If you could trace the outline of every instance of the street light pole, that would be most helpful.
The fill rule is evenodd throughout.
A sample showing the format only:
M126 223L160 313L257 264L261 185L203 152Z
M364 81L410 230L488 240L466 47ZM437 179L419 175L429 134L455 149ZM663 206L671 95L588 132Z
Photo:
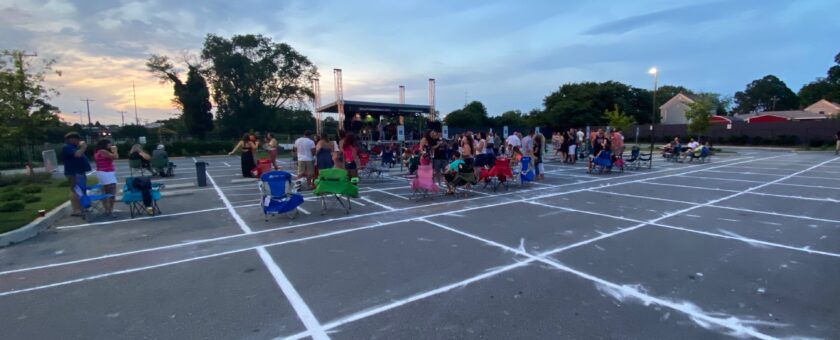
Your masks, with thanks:
M658 77L658 70L654 67L647 72L654 77L652 105L652 111L650 131L650 154L653 158L654 141L653 132L653 127L655 123L656 111L656 96Z

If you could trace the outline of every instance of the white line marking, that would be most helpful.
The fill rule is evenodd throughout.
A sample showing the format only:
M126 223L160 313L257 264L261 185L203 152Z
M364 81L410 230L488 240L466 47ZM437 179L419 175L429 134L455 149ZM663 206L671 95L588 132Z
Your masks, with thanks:
M258 247L257 251L260 257L266 265L268 269L296 312L298 316L314 339L329 339L324 329L321 325L308 306L288 279L264 247Z
M242 237L244 233L180 243L125 252L109 254L95 257L11 270L0 272L0 276L15 273L87 262L135 254L212 242ZM340 221L381 214L391 211L379 211L369 213L333 218L283 227L260 230L252 234L266 233L302 227L310 225ZM480 207L473 207L445 213L443 215L474 210L520 202L524 200L510 200L505 202L488 204ZM453 204L448 202L436 202L418 206L394 209L397 211L402 211L420 208L424 208L444 204ZM374 224L369 226L351 229L349 231L361 230L416 219L412 218L403 220ZM584 189L558 193L536 196L529 199L536 199L563 195L592 189ZM602 188L647 180L652 178L643 178L638 180L603 185ZM511 192L507 195L519 195L526 192L545 189L530 189ZM660 170L646 173L641 173L627 176L648 175L656 173L668 172L671 170ZM319 237L325 237L340 234L347 230L316 235ZM777 158L782 156L775 156L756 160L748 159L733 164ZM458 200L463 202L487 198L485 197L476 197ZM608 180L610 178L599 178L585 183L590 183ZM559 187L581 184L583 183L571 183L554 186ZM285 242L266 244L265 246L285 244ZM662 178L676 176L672 174L653 178ZM301 241L311 239L308 237L292 241ZM256 249L252 247L238 250L240 251ZM238 207L257 206L258 203ZM699 169L685 173L702 171L706 169ZM105 223L125 222L123 221L110 221ZM438 216L442 214L435 214L424 217ZM496 197L503 198L503 194ZM160 215L165 218L168 215ZM221 210L226 208L212 209Z
M430 221L423 219L422 220L443 229L492 245L528 258L528 262L538 261L596 283L622 292L637 298L647 305L651 303L670 308L690 316L694 321L703 327L703 321L716 324L734 331L740 334L746 334L764 339L771 339L773 338L762 333L747 325L748 323L732 316L726 318L714 316L705 312L698 307L690 308L683 302L676 302L652 296L631 286L617 284L574 269L547 257L560 251L554 251L544 254L536 255L503 245L493 241Z
M367 198L368 197L361 197L361 199L368 202L376 205L391 211L394 211L395 209L395 208L388 206L384 204L379 203Z
M228 167L232 166L227 162L223 162L223 164L224 164Z
M391 196L400 198L404 200L409 200L409 198L401 196L401 195L388 192L388 191L377 189L371 189L372 191L377 192L383 193Z
M311 213L303 208L299 206L298 205L297 210L298 210L303 213L307 215L310 215Z
M264 246L256 247L256 249L262 261L274 278L276 282L296 312L299 318L304 324L314 339L330 339L308 306L274 260L266 250ZM244 233L251 234L252 230L236 211L208 172L207 177L215 188L220 198L224 203L230 214L241 228Z

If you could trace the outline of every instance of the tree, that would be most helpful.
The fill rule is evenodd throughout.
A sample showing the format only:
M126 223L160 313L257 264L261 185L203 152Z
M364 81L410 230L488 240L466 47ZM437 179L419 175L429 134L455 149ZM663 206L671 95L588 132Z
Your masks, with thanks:
M122 127L119 131L114 137L117 138L128 138L136 140L141 136L145 136L149 137L150 136L149 132L147 128L141 125L127 125Z
M487 126L489 120L486 108L483 103L476 101L472 101L461 109L453 111L446 115L444 121L448 126L464 128L477 127L482 127Z
M36 66L26 60L23 51L1 51L0 56L0 143L19 146L43 142L46 138L47 129L56 127L61 125L57 113L59 109L49 103L50 97L59 93L43 85L46 75L52 71L55 60L42 60L40 65ZM56 72L60 77L61 72Z
M817 78L816 80L805 85L800 89L798 94L802 106L808 106L822 99L825 99L834 102L840 102L840 52L834 57L835 65L829 68L827 72L827 77L823 78Z
M197 65L188 64L188 71L186 83L182 82L173 64L169 60L166 56L152 55L146 63L148 70L159 78L162 83L169 82L173 83L175 97L173 101L182 111L181 117L190 135L203 139L207 133L213 129L213 119L211 111L210 94L207 84Z
M541 125L563 129L573 127L581 127L589 125L604 125L606 121L602 113L616 106L628 108L626 113L639 122L649 122L651 114L650 98L646 101L647 105L639 108L639 103L645 103L644 97L651 96L649 92L640 89L636 89L622 83L611 81L601 83L589 82L562 85L559 90L548 95L544 100L545 109L534 120Z
M695 96L694 102L688 104L688 108L685 113L686 118L688 122L687 128L689 133L695 133L701 135L706 133L710 125L710 120L716 109L715 98L718 98L713 94Z
M310 79L318 75L316 67L304 56L285 43L274 43L271 38L260 35L237 35L229 39L210 34L205 40L201 58L210 66L204 72L213 90L213 98L217 106L217 111L221 132L228 136L238 135L251 129L262 129L272 119L271 115L277 113L277 108L305 105L308 100L314 97Z
M614 110L605 110L604 114L604 118L607 122L608 126L623 131L627 129L631 125L635 123L635 120L620 110L618 105L614 105Z
M799 100L796 94L786 86L786 84L777 77L773 75L768 75L760 79L755 80L746 86L746 90L736 92L735 99L736 106L734 111L740 113L759 112L773 110L791 110L799 108Z
M522 127L528 125L526 122L526 119L522 112L518 110L510 110L505 112L498 116L491 118L491 125L498 127L508 126L511 127Z

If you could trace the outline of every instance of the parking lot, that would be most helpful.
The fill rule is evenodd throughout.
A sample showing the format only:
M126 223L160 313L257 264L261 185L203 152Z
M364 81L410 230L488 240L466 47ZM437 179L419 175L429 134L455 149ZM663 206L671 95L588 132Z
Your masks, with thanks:
M176 176L162 180L174 194L159 201L163 215L129 218L127 208L118 202L118 218L89 221L65 217L50 231L24 243L0 249L0 324L6 339L164 338L168 339L275 338L668 338L783 337L840 338L840 160L831 154L738 149L703 164L655 162L653 168L602 175L587 175L583 161L574 166L548 162L546 180L495 192L477 187L466 197L439 196L413 200L407 180L395 169L381 177L363 178L349 216L337 208L320 215L320 202L309 190L296 220L277 215L265 222L255 179L241 179L238 157L178 158ZM196 187L194 161L208 161L208 187ZM119 163L118 177L128 175L126 163Z

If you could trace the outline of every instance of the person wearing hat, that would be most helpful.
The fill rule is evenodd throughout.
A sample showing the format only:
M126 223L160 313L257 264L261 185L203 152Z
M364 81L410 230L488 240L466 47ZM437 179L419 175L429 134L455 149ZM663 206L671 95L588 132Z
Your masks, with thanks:
M76 183L86 183L86 173L91 171L90 161L85 154L87 145L76 132L70 132L65 135L65 143L62 148L61 155L64 166L64 175L68 178L70 193L70 198L73 211L71 216L82 216L82 209L79 196L75 191Z

